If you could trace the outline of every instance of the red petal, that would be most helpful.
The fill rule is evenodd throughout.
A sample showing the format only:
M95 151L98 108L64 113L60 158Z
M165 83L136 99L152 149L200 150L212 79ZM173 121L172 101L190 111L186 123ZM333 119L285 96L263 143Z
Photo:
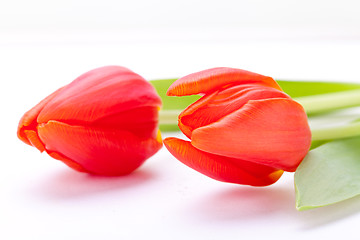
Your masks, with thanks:
M159 110L158 107L141 107L122 112L118 114L108 116L98 120L88 125L90 127L114 129L121 129L132 132L139 137L146 138L156 137L158 129L157 124L158 126L158 114Z
M104 175L123 175L131 172L141 165L145 160L157 152L162 147L161 137L154 138L142 139L127 131L102 129L98 128L91 128L79 126L72 126L64 123L53 121L49 121L48 123L39 125L38 132L41 141L45 143L46 151L50 153L56 153L63 158L70 161L84 169L83 171Z
M225 182L250 185L255 186L266 186L272 184L278 180L282 174L283 171L254 163L243 161L239 159L230 158L216 155L201 151L192 146L190 142L174 138L165 138L164 144L171 154L175 156L180 161L191 168L213 179Z
M161 100L152 85L137 74L125 68L116 66L107 66L90 71L84 74L65 87L59 94L44 106L38 117L38 123L45 123L50 120L55 120L67 123L73 125L85 125L119 113L141 107L161 107ZM129 119L130 122L134 119Z
M208 102L209 102L216 96L217 92L212 92L214 93L208 94L206 95L201 98L200 99L189 106L182 112L180 114L178 118L178 125L181 131L189 138L191 138L191 134L194 129L195 129L193 124L189 123L183 123L184 117L194 114L198 109L200 109L205 106L205 108ZM194 119L195 122L198 119Z
M61 154L60 153L47 151L48 154L53 158L61 161L71 168L77 171L82 172L89 172L81 166L81 165L66 157Z
M298 165L307 153L311 143L311 134L306 115L301 105L294 101L289 99L269 99L265 100L260 100L250 101L240 109L209 125L198 128L192 132L192 144L198 149L215 154L229 157L238 158L256 163L262 164L287 171L295 171Z
M274 98L289 98L289 96L283 92L273 88L256 85L245 84L243 85L237 85L226 88L220 91L216 91L210 94L207 94L183 111L179 116L179 128L191 139L191 132L195 129L210 124L231 113L239 109L250 100L256 100Z
M45 146L44 145L39 138L39 137L36 131L32 130L23 130L23 133L28 141L29 141L30 145L35 147L36 148L41 152L43 152L45 150Z
M37 122L37 118L39 114L47 103L53 99L62 89L63 88L61 88L56 91L44 99L34 107L24 114L19 123L18 128L17 134L19 139L23 141L25 143L31 145L33 145L29 139L28 138L28 134L25 133L26 130L36 131ZM33 139L35 137L32 133L31 135ZM40 151L44 151L42 150L41 150L37 147Z
M232 84L257 84L270 87L281 90L280 86L270 77L265 76L251 72L239 69L229 68L213 68L188 75L175 81L169 88L167 92L167 96L181 96L197 94L201 93L205 93L217 90L227 85Z

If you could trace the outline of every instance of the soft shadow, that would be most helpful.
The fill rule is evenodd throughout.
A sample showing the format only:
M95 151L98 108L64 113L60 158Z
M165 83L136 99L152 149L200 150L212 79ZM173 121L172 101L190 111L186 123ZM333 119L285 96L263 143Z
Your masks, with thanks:
M300 212L298 214L300 219L302 223L302 229L312 229L326 225L332 224L336 222L340 221L360 213L360 196L359 196L331 205L322 207Z
M206 196L202 201L197 203L196 205L192 207L192 211L198 214L202 218L204 218L219 221L244 220L246 221L252 218L257 218L262 217L265 215L277 214L280 212L292 212L296 211L294 207L294 193L288 189L278 188L273 187L263 188L244 187L242 186L222 191L210 196Z
M295 193L291 189L284 187L271 186L264 188L259 188L240 186L217 192L213 194L205 196L195 203L190 206L190 211L202 220L219 222L234 221L240 222L244 221L273 219L273 217L282 217L296 225L303 230L310 230L345 220L355 215L360 213L360 196L332 205L300 212L295 209Z
M43 183L36 187L36 191L48 198L63 199L75 198L107 192L123 190L147 183L150 180L154 178L154 176L150 171L138 170L130 174L123 176L111 177L113 176L99 176L65 170L49 178L45 179Z

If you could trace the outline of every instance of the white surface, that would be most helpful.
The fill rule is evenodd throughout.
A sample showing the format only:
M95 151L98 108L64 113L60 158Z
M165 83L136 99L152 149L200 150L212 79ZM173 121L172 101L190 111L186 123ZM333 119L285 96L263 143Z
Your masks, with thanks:
M33 1L11 1L0 8L0 77L2 85L0 97L2 131L0 141L2 156L2 172L0 176L0 239L208 239L313 239L348 236L356 237L358 223L360 219L360 199L356 198L329 207L303 212L296 212L293 182L293 174L286 174L274 185L264 188L254 188L217 182L186 167L173 158L164 148L130 176L106 178L78 173L19 141L16 136L17 124L22 114L51 92L92 68L112 64L122 65L131 69L147 79L177 77L208 68L222 66L242 68L278 78L359 82L360 30L359 6L356 1L309 1L224 1L181 1L174 5L168 1L134 1L130 2L112 1ZM180 133L168 133L164 136L174 136Z

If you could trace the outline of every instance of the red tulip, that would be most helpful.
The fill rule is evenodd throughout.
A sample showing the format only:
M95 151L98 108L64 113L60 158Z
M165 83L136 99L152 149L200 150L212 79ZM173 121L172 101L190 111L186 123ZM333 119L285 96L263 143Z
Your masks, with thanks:
M46 151L51 157L62 161L72 168L82 172L105 175L121 175L129 173L136 169L148 158L157 152L162 146L161 136L157 126L158 122L158 111L162 101L152 86L140 76L126 68L115 66L107 66L90 71L82 75L71 83L59 89L43 100L23 116L18 127L18 137L24 142L35 147L42 152Z
M283 92L279 86L272 78L239 69L223 68L215 68L188 75L176 81L168 89L167 95L172 96L182 96L202 93L203 97L185 109L179 116L178 124L182 132L189 138L191 142L174 138L165 138L164 143L168 150L180 161L190 167L210 177L220 181L258 186L270 185L278 180L284 171L295 171L297 167L309 150L311 142L311 133L303 107Z

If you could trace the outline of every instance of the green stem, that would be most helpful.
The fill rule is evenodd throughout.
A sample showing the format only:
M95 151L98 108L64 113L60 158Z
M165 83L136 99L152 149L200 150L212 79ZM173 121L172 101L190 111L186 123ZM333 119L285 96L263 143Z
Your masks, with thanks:
M332 93L322 94L310 96L301 97L294 99L302 105L308 115L314 114L318 114L335 110L343 109L353 107L360 106L360 89L354 89L356 90L351 90ZM322 128L312 128L312 141L332 140L351 137L360 136L360 122L353 122L346 125L337 126Z
M178 117L182 110L161 110L159 113L159 126L161 131L178 131L179 129L177 123L178 125Z
M178 116L181 112L183 110L161 110L159 114L159 120L160 124L165 125L177 125L178 121Z
M312 129L312 141L325 140L332 140L336 139L352 137L359 136L360 134L360 122L354 122L346 125L333 127L325 128Z
M316 114L336 110L347 108L351 107L360 106L360 88L355 90L351 90L332 93L323 94L310 96L301 97L294 99L301 104L304 108L307 114Z

